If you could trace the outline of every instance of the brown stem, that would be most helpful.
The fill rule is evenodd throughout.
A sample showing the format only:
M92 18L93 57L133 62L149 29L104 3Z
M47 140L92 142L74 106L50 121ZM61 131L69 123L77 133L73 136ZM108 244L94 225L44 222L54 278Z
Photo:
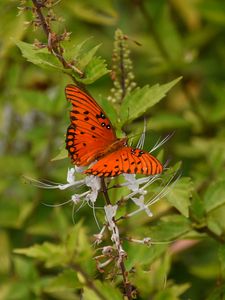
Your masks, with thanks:
M110 201L107 189L105 182L105 180L102 176L101 181L102 187L102 191L104 195L107 205L111 205L111 201Z
M128 273L126 270L124 262L125 257L122 257L120 263L119 262L119 267L120 267L123 279L123 283L125 294L128 300L132 300L132 286L129 281L128 277ZM105 180L102 176L101 181L102 187L102 191L104 195L105 199L107 205L111 205L111 202L108 193L107 187L105 183ZM113 221L115 222L114 218ZM118 252L119 254L119 251Z
M61 63L62 63L63 67L67 69L71 69L78 73L81 77L83 76L83 72L73 65L71 63L67 62L63 56L63 49L60 44L60 39L58 35L54 32L51 29L42 12L42 7L43 9L44 5L41 1L33 0L32 1L38 18L48 41L48 48L51 53L58 58Z
M46 21L44 16L43 15L41 11L41 9L43 6L43 5L40 1L32 0L33 4L36 9L36 12L41 23L41 25L48 39L49 34L51 31L51 30Z
M128 272L126 270L125 265L123 259L120 263L120 266L123 278L123 282L125 293L128 299L131 300L133 299L132 294L132 286L129 281L128 276Z

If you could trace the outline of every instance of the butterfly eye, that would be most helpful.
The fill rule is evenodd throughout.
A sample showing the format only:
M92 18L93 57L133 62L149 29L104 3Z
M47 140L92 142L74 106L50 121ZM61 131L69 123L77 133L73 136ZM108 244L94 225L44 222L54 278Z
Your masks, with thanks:
M105 127L108 129L112 128L111 127L109 124Z

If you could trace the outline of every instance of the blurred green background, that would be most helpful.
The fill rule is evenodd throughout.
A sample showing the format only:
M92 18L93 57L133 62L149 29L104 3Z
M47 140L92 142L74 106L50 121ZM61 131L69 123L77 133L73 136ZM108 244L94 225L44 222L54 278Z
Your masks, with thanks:
M175 86L163 100L152 108L148 115L150 131L147 136L146 148L159 137L175 131L172 138L164 146L166 159L171 157L171 165L182 160L182 176L190 177L192 181L192 196L189 216L185 220L189 225L189 230L183 232L192 242L179 244L171 250L167 244L158 250L157 245L152 245L154 254L149 261L147 252L143 255L136 250L137 260L144 257L152 268L148 278L141 273L142 264L138 264L136 276L133 280L138 287L140 299L177 299L208 300L225 299L225 249L224 245L225 217L225 31L225 2L220 0L171 0L149 1L135 0L131 1L89 0L78 1L68 0L59 2L54 8L55 14L63 19L54 23L54 31L63 32L65 28L72 33L68 47L78 44L90 37L90 45L102 44L97 53L105 59L110 70L114 33L118 27L128 36L136 81L139 86L167 83L178 77L183 76L181 82ZM24 24L32 19L30 10L18 15L19 1L10 1L2 0L0 14L0 117L1 131L0 151L1 155L0 166L1 172L0 193L0 299L80 299L80 286L65 287L57 293L57 287L50 289L46 288L50 279L54 278L66 266L58 264L49 269L37 260L13 253L13 249L27 247L48 241L57 244L63 243L74 224L72 218L72 204L61 207L46 207L42 203L55 204L69 200L73 191L45 190L28 183L22 176L57 182L66 182L67 169L71 166L69 159L51 161L64 147L65 134L69 123L68 108L64 94L65 85L72 82L68 76L61 72L42 69L24 59L14 42L22 40L32 44L35 38L46 43L45 37L40 29L34 31L31 24ZM132 226L148 227L152 226L161 227L159 214L172 220L182 217L163 200L155 209L153 223L145 218L141 220L136 217L127 227L132 233ZM87 88L95 98L105 98L109 95L112 83L109 75L105 75ZM75 221L84 220L80 228L86 228L89 237L98 231L90 207L83 207L75 217ZM143 118L132 124L137 132L141 132L143 125ZM165 275L169 283L169 292L161 293ZM102 279L102 275L94 272L93 278ZM87 292L86 299L101 299L92 297ZM159 282L154 282L151 277L160 278ZM133 40L141 44L139 47Z

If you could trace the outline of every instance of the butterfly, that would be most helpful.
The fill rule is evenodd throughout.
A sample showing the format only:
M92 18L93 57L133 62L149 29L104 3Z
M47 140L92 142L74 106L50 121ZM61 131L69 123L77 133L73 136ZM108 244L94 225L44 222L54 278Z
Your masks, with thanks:
M67 129L66 140L66 147L69 157L71 157L72 163L78 166L87 166L94 162L84 173L101 177L113 177L125 173L136 174L153 175L160 174L163 170L162 164L152 155L140 149L130 147L127 143L127 137L123 138L117 138L115 131L110 121L102 109L92 97L73 84L70 84L66 86L65 92L67 100L72 103L72 109L70 112L70 117L71 123Z

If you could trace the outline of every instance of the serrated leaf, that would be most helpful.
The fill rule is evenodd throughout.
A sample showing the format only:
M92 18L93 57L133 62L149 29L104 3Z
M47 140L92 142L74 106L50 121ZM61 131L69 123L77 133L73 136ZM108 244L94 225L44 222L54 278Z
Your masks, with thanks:
M193 188L193 184L190 178L186 177L183 177L178 180L167 195L166 198L170 203L171 204L186 217L190 216L189 215L190 198L192 194Z
M17 41L16 44L20 49L22 53L22 54L26 59L34 64L39 66L43 68L53 70L51 69L65 70L54 55L50 54L46 48L42 49L37 49L31 44L20 41Z
M93 57L93 58L87 66L84 71L85 77L81 78L79 77L74 74L77 81L81 82L84 84L90 84L94 82L106 74L110 72L107 68L105 61L105 60L100 57Z
M224 204L225 204L225 180L221 180L211 184L207 190L204 196L204 205L206 212L209 212Z
M121 128L125 123L130 122L136 118L140 117L142 115L150 108L162 99L166 94L175 84L181 80L181 77L178 78L166 84L161 85L157 84L151 87L147 85L142 88L137 88L125 97L123 101L121 107L120 112Z
M85 48L87 44L92 38L93 37L88 37L88 38L79 43L72 46L72 48L70 44L66 47L65 45L66 50L65 53L65 57L69 60L73 59L76 60L80 57L86 52Z
M88 51L78 60L77 67L82 70L86 69L85 68L90 62L93 58L95 54L101 45L102 44L99 44Z

